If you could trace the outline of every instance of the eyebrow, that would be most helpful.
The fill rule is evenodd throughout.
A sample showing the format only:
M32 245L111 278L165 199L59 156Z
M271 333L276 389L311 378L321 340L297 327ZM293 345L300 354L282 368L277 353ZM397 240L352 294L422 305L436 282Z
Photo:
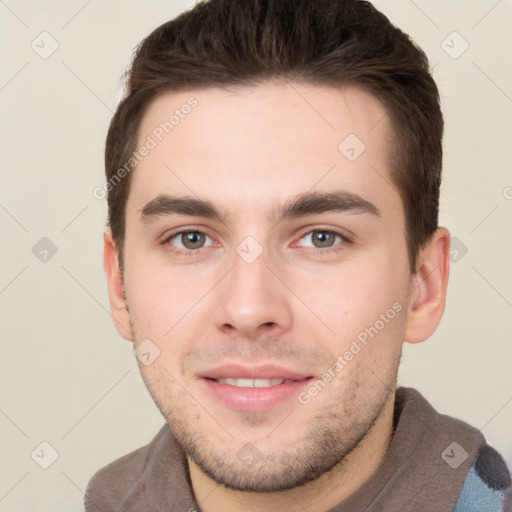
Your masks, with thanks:
M310 192L302 193L286 201L283 205L279 205L273 209L269 216L269 220L276 223L287 219L322 213L331 212L363 213L381 217L381 213L376 205L364 199L357 194L341 190L329 192ZM141 210L141 220L145 223L149 223L160 217L175 214L210 218L225 223L233 217L226 210L217 208L211 201L187 196L173 196L161 194L148 202Z

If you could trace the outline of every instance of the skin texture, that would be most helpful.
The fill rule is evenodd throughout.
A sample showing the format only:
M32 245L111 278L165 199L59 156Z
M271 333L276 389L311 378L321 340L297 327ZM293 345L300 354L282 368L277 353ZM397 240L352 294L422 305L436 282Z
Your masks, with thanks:
M309 84L266 83L238 89L210 89L167 94L152 102L143 120L139 136L141 145L173 112L193 96L198 105L155 146L132 173L126 215L124 287L110 233L104 233L104 258L112 315L120 335L138 345L147 338L160 354L150 365L138 363L147 388L187 455L194 492L203 511L258 510L326 510L346 498L375 472L391 440L393 407L402 343L424 341L434 332L443 314L448 276L449 231L440 227L420 254L416 274L409 273L402 202L390 178L393 161L391 146L393 134L384 108L378 100L358 88L337 89ZM349 348L358 335L384 315L388 320L358 353L306 404L293 397L257 413L232 409L208 392L198 375L207 369L231 362L251 367L274 363L319 379ZM315 213L277 221L268 217L275 207L304 192L329 192L343 190L357 195L377 206L380 216L354 211ZM161 194L210 200L226 217L221 221L202 216L173 214L141 219L143 206ZM366 149L352 162L337 147L349 134L356 134ZM168 237L185 229L205 231L204 247L188 249L182 236ZM262 253L249 264L236 247ZM248 466L239 455L250 448L254 460Z

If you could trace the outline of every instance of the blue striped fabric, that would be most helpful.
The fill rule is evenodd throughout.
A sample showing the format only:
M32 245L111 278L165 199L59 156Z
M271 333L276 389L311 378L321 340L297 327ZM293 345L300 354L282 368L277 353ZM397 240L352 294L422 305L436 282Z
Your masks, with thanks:
M510 473L501 455L490 446L484 445L479 451L467 475L454 512L512 512L512 490Z

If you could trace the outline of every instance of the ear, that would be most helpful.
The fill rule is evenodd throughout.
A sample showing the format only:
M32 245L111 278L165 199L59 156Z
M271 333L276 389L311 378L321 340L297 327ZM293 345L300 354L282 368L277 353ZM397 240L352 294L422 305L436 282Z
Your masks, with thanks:
M404 341L411 343L419 343L429 338L438 327L444 311L449 273L449 264L450 234L447 229L440 227L432 236L428 243L421 251L418 258L417 271L411 280L410 297L406 327L404 337Z
M104 234L104 242L103 261L108 290L111 314L114 324L121 337L128 341L133 341L133 336L130 324L122 276L120 271L115 242L113 240L111 230L107 229Z

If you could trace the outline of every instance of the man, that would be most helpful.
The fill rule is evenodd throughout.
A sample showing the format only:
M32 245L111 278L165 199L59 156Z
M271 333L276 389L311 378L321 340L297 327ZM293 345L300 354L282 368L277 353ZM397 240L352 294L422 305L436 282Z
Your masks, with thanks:
M103 468L90 480L85 497L86 511L371 511L511 511L511 478L503 460L478 430L460 421L437 413L414 388L395 388L402 344L425 341L435 330L443 314L449 269L449 232L438 224L443 122L438 93L423 52L368 3L355 0L209 0L156 29L138 48L128 77L127 94L116 110L107 138L106 156L109 226L104 238L104 259L112 316L121 337L133 342L144 382L167 423L151 443Z

